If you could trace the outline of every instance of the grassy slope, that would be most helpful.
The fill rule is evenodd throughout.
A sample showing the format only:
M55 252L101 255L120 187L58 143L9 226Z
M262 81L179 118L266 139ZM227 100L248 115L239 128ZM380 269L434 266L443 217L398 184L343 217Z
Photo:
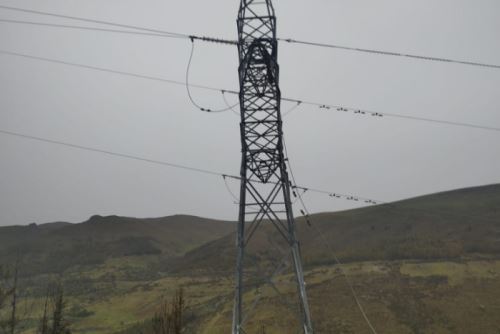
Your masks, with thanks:
M452 334L497 333L500 328L500 261L434 262L391 262L366 262L349 264L344 267L368 316L379 333L406 334L419 333ZM185 289L190 309L188 316L194 320L195 328L191 327L188 333L214 334L227 333L230 325L232 302L232 278L199 277L168 277L152 282L117 282L117 292L108 297L94 300L70 296L69 305L78 304L94 314L83 318L71 318L76 333L109 333L131 326L137 321L149 318L161 300L161 296L170 296L178 285ZM316 332L321 334L340 333L371 333L360 314L347 284L337 266L321 266L306 272L311 306ZM249 333L255 333L264 324L270 334L292 333L295 324L293 313L281 304L275 292L264 286L260 291L263 296L254 316L248 323ZM276 278L278 287L287 300L292 301L293 287L286 284L291 278L289 274ZM253 291L244 296L249 303L257 297ZM136 334L137 330L126 332Z
M343 260L349 262L342 267L347 272L363 306L379 333L500 333L500 264L498 260L500 229L500 185L454 191L408 200L392 204L336 213L316 214L312 220ZM14 228L0 229L0 250L13 239L32 242L41 247L53 242L61 242L68 248L78 239L92 238L106 247L97 251L106 255L101 262L84 265L68 265L65 271L65 283L69 296L69 309L76 305L88 311L84 317L75 313L70 316L77 333L109 333L129 327L138 321L150 318L163 296L170 296L179 285L185 288L190 307L189 318L192 325L188 333L217 334L227 332L231 320L234 253L234 235L227 235L233 227L223 223L211 225L208 220L196 219L192 223L181 220L169 227L165 224L170 218L144 222L131 219L112 217L106 219L95 217L91 221L75 226L58 225L37 228L45 231L30 232L28 227L22 228L22 235ZM306 277L313 316L317 333L370 333L358 310L349 287L338 266L334 266L331 253L316 233L299 219L299 233L307 265ZM270 333L291 333L294 325L294 313L282 304L274 291L268 285L245 293L245 300L250 303L258 298L262 301L248 324L253 334L264 324ZM132 236L148 239L163 254L151 253L134 256L123 256L119 252L109 257L109 243ZM265 269L272 259L271 253L264 250L274 246L272 230L262 230L250 247L250 259L258 260ZM293 303L294 289L292 276L286 272L276 277L277 287L289 302ZM37 275L23 281L24 286L44 286L51 278L47 275ZM42 303L35 299L34 319ZM121 251L129 249L126 241L118 247ZM189 240L190 232L196 233L194 240ZM135 328L127 333L138 333Z
M344 269L347 273L360 301L368 316L379 333L407 334L416 333L430 333L443 334L498 333L500 326L498 315L500 308L500 261L473 261L457 265L455 262L407 263L392 261L383 263L366 262L346 265ZM356 305L349 287L336 266L322 266L306 272L312 314L317 333L371 333ZM249 321L247 327L251 333L257 333L259 328L264 324L269 333L291 333L297 328L292 312L278 302L279 298L269 289L262 289L266 306L259 307L254 318ZM211 334L228 332L231 310L231 299L226 304L218 309L219 317L213 317L201 326L201 333ZM294 290L283 285L277 286L290 299ZM286 281L289 277L279 277L277 281ZM254 296L250 293L245 296L250 300Z

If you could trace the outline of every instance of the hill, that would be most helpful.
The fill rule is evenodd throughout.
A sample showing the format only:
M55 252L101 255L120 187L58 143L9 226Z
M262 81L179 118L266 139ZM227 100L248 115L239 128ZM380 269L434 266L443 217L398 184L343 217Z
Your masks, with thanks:
M17 257L22 259L25 268L22 273L29 276L37 274L62 272L73 266L80 265L95 265L104 263L107 259L128 256L156 255L166 258L179 256L192 249L212 240L222 237L234 229L234 225L230 223L191 216L178 215L169 217L149 219L143 219L113 216L104 217L100 216L94 216L82 223L72 224L60 222L39 225L0 227L0 263L13 263Z
M500 184L439 193L387 204L340 212L315 214L310 217L311 226L301 217L296 221L305 265L305 275L316 333L371 333L358 309L358 300L379 333L402 334L462 334L499 332L500 282ZM179 286L185 290L188 303L188 333L216 334L229 332L233 299L235 239L233 223L188 216L176 216L152 219L95 216L80 224L58 223L0 228L0 264L12 263L19 252L21 260L23 308L32 308L32 313L20 325L32 334L40 316L47 287L62 276L65 292L68 298L67 319L71 322L74 333L143 333L164 297L171 296ZM248 322L249 333L259 333L264 325L268 334L291 333L296 326L295 311L289 307L297 301L290 266L273 277L274 287L268 284L269 276L250 281L255 288L246 290L243 298L250 304L256 302L257 308ZM248 264L253 273L272 273L280 257L270 251L282 246L271 224L265 224L249 245ZM333 251L344 264L337 265Z
M466 256L479 255L497 258L500 254L500 184L463 189L424 196L392 203L341 212L315 214L308 219L314 227L308 226L303 217L297 219L298 233L305 265L312 266L336 263L331 248L343 262L415 259L455 259ZM213 241L187 253L175 264L178 271L200 270L215 271L233 271L235 250L234 236L230 235ZM280 237L273 227L269 224L256 235L249 245L250 258L269 259L272 255L267 251L280 243ZM325 239L331 245L325 246Z

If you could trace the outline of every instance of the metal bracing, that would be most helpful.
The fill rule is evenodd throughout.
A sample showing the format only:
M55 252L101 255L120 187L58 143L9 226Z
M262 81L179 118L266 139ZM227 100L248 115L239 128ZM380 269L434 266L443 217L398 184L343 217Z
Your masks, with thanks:
M240 199L237 247L236 282L232 334L248 334L244 327L251 310L246 315L243 300L244 287L245 251L255 232L264 223L272 224L286 243L288 249L286 253L292 260L296 280L301 317L301 331L306 334L312 334L313 330L303 274L299 244L296 235L290 195L290 184L283 150L282 131L282 122L280 109L281 93L279 87L278 44L276 36L276 19L271 0L241 0L238 18L238 35L240 94L241 122L240 126L242 149ZM277 291L271 277L267 282ZM281 263L274 274L280 273L283 269Z

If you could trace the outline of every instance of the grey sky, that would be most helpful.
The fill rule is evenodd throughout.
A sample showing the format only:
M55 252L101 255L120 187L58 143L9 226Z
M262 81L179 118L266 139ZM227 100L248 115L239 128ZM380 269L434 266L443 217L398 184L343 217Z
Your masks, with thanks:
M0 128L32 135L235 174L240 164L239 119L230 112L219 114L204 114L189 104L184 87L0 55ZM284 126L291 161L298 184L389 201L449 189L500 182L500 133L411 121L344 115L304 105L286 118ZM60 220L76 222L85 220L92 214L114 214L144 217L183 213L229 219L236 219L237 207L219 178L0 135L0 225L39 223ZM495 126L500 126L500 70L282 44L280 48L281 83L284 96L387 112ZM360 47L499 64L500 2L493 0L468 1L452 0L400 1L276 0L279 36ZM190 41L0 23L0 49L183 81L190 48ZM238 1L218 0L205 1L59 0L1 0L2 4L194 34L235 38ZM237 52L231 47L198 43L191 73L191 82L237 90ZM333 200L324 195L308 194L305 198L312 211L332 211L352 207L353 203ZM0 18L76 24L72 21L0 10ZM224 107L220 94L194 89L193 93L199 102L210 107ZM230 185L236 192L238 184L231 181Z

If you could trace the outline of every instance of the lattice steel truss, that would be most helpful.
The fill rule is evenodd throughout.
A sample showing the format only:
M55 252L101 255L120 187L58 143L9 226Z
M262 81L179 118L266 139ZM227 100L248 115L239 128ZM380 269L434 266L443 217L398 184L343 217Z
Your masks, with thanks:
M313 334L311 320L303 275L299 244L296 237L295 226L290 195L291 191L283 150L282 123L280 108L281 95L279 87L278 45L276 35L276 19L271 0L242 0L238 17L238 35L240 94L242 156L239 219L237 241L237 259L235 295L232 334L246 334L244 327L246 319L243 306L245 254L245 250L255 232L263 222L271 222L286 242L293 263L298 291L301 314L300 322L305 334Z

